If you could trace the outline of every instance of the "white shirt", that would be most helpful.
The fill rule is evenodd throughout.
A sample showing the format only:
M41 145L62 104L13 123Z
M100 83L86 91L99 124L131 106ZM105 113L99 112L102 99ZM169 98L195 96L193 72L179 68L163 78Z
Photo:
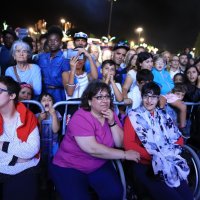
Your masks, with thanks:
M75 75L76 78L78 82L75 87L75 88L74 92L72 96L68 96L66 92L65 91L66 96L66 100L78 98L82 98L81 97L89 82L88 78L87 74L88 75L85 71L82 75Z
M175 71L170 70L169 72L170 76L172 79L173 81L174 76L178 73L180 73L180 70L178 69Z
M6 152L0 151L0 173L6 174L13 175L17 174L29 168L37 165L40 159L34 157L39 152L40 146L40 140L39 131L37 127L30 133L26 142L23 142L18 138L16 130L22 123L20 120L19 112L15 122L11 124L5 124L4 122L3 133L0 137L0 141L9 142L8 151ZM13 166L9 166L9 164L13 158L13 156L15 156L22 159L28 159L28 161L21 163L17 163Z
M133 70L129 70L127 74L127 78L128 76L132 79L132 83L130 89L130 93L136 85L137 81L136 83L136 76L137 72L136 71L132 69Z
M39 66L35 64L30 64L30 68L24 71L19 69L18 67L16 68L17 72L18 75L21 81L21 82L25 82L32 85L34 91L34 95L40 95L42 90L42 81L41 70ZM6 76L10 76L16 81L18 81L15 74L13 66L9 67L8 67L5 73Z
M116 101L116 96L115 96L113 88L111 84L110 83L111 94L112 94L114 98L113 101ZM122 92L122 88L120 83L115 83L120 92ZM115 105L114 108L115 113L118 115L119 114L119 110L117 105Z
M128 93L128 98L129 98L133 101L132 106L127 106L127 108L126 112L128 113L130 110L135 109L140 106L140 105L142 101L141 93L138 86L136 84L132 91Z

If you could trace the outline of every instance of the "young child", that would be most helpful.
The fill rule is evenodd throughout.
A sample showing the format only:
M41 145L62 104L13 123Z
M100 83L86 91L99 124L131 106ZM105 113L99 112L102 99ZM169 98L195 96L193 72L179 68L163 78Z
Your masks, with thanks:
M20 90L18 98L19 101L26 100L31 100L33 96L33 90L32 85L25 82L21 82L23 83L20 83L21 90Z
M179 128L182 133L185 134L186 118L186 106L176 95L172 93L172 89L174 88L174 84L173 81L170 76L169 72L164 69L165 64L163 58L159 56L154 58L154 67L152 71L152 72L154 76L154 81L160 85L161 87L161 96L159 102L160 108L164 108L166 104L167 103L168 103L172 106L178 109L179 113L178 119L179 123Z
M111 89L111 93L113 96L113 101L117 101L119 102L123 101L122 88L120 84L121 83L116 83L114 77L115 79L116 70L116 66L114 61L112 60L105 60L104 62L103 60L101 71L103 77L102 78L103 82L104 82L109 85ZM118 115L119 113L119 111L116 106L115 109L115 111Z
M174 83L185 83L185 77L183 73L178 73L174 75L173 79Z
M183 100L184 97L187 91L187 88L185 84L181 83L176 83L174 86L173 91L172 89L172 93L176 95L178 99L184 103ZM179 124L177 117L177 109L173 109L172 107L167 105L166 108L166 109L168 113L172 118L175 124L178 126Z
M53 102L53 97L48 93L43 93L40 98L40 102L43 106L45 110L45 112L36 114L37 118L38 118L40 130L42 134L41 137L41 150L42 156L46 161L46 158L49 162L51 160L52 156L54 156L58 148L58 132L60 128L60 122L62 118L59 112L54 109L53 106L54 100Z
M146 69L141 69L143 70L138 71L136 77L137 85L135 85L132 91L128 93L128 98L131 99L132 103L132 105L131 106L127 106L127 108L126 113L127 113L132 110L135 109L140 106L141 102L142 102L141 91L142 87L145 83L152 82L154 77L153 76L152 72L150 70Z
M185 84L183 83L175 83L174 87L172 91L172 93L176 95L182 102L183 100L183 99L187 91L187 88Z
M112 94L114 98L113 100L116 101L120 102L123 101L122 91L122 87L121 87L120 83L116 83L114 77L115 79L116 70L116 66L114 61L110 60L105 60L104 62L103 60L102 67L102 71L103 81L109 85L110 85L111 91Z
M29 100L33 100L34 94L33 88L32 85L25 82L21 82L20 85L21 89L19 93L18 100L20 101ZM37 105L30 103L26 103L27 108L29 108L34 114L39 112L40 110L40 109Z

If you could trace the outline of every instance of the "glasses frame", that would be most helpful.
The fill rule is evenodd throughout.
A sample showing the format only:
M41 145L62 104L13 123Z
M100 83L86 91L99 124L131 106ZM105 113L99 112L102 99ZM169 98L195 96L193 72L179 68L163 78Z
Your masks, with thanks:
M106 96L100 95L92 97L96 99L99 101L106 100L111 100L109 101L113 100L113 96L111 95L112 96L108 95L104 95Z
M2 94L4 92L10 92L8 90L1 88L0 89L0 94Z
M150 98L154 101L155 101L159 99L159 95L151 95L151 96L147 94L146 94L142 96L142 99L147 100Z

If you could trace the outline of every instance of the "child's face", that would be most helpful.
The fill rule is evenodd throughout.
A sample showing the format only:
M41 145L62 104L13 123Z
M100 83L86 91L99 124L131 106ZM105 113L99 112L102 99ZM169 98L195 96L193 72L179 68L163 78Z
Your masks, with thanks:
M41 100L41 104L44 106L45 110L45 111L49 111L49 109L53 106L53 102L52 98L48 95L47 96L43 96Z
M174 77L174 83L183 83L183 77L179 75L178 75Z
M102 69L102 74L104 79L105 79L109 76L113 76L114 78L116 71L115 66L114 65L110 65L109 63L105 65L104 66Z
M30 100L32 96L32 90L29 88L27 87L25 87L21 89L19 93L19 98L20 102L22 100Z
M185 93L183 92L176 92L174 93L180 100L184 100L183 99L185 95Z
M164 67L165 64L163 59L161 58L159 58L159 59L155 61L154 66L158 71L161 71Z

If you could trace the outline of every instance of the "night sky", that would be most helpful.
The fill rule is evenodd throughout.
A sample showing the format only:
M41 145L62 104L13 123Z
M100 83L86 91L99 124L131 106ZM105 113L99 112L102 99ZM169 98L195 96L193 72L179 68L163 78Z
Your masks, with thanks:
M139 26L143 27L144 30L141 36L145 38L146 43L150 44L157 47L161 50L168 50L174 53L178 51L182 50L186 47L193 47L200 29L200 0L149 0L117 0L113 5L111 32L111 36L115 36L119 39L137 40L138 36L135 30ZM4 5L1 5L1 15L0 19L1 25L4 19L10 25L14 27L24 27L33 25L40 19L45 19L47 22L47 26L54 24L59 24L60 18L62 17L74 23L78 29L84 31L89 34L91 33L99 37L107 35L110 4L108 0L41 0L23 1L17 0L15 5L8 1L4 1Z

